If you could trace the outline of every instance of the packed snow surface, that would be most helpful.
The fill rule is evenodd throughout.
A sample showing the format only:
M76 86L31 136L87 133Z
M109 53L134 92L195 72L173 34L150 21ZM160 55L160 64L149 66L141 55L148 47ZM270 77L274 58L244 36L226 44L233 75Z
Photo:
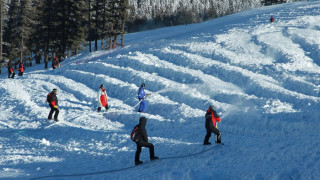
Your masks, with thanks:
M43 64L27 67L25 76L8 79L5 69L0 76L0 179L175 179L317 179L320 175L320 7L320 1L306 1L259 8L197 24L185 25L129 34L125 38L126 46L109 51L100 51L93 53L83 53L65 60L58 69L45 69ZM134 156L137 146L129 139L129 135L141 116L147 117L148 121L146 127L150 142L154 144L156 154L161 159L150 162L148 149L143 148L141 158L143 165L134 166ZM213 103L222 120L219 126L225 146L214 144L214 135L210 139L212 146L203 146L204 137L206 133L204 125L206 109ZM45 97L53 88L57 88L60 112L58 124L47 120L49 108ZM97 112L98 89L101 84L105 86L109 97L110 111ZM147 107L146 113L137 113L137 92L142 82L146 84L146 92L153 95L146 97ZM270 16L275 16L275 22L269 23Z

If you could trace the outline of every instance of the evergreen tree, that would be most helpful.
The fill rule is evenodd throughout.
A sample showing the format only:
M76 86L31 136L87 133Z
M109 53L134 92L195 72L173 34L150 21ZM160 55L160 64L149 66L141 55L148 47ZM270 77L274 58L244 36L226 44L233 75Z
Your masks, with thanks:
M48 64L50 52L50 49L52 53L53 52L54 46L55 35L57 31L57 21L56 14L57 16L57 11L55 10L57 6L57 0L43 0L39 2L38 11L39 15L38 24L39 22L38 27L39 42L41 45L40 49L44 52L45 60L45 68L48 68Z
M121 41L121 45L123 48L124 44L124 39L125 29L125 25L129 18L128 15L128 10L130 9L128 0L121 0L119 6L120 4L120 13L121 29L121 36L122 36Z
M3 54L4 56L3 45L4 43L3 38L4 26L4 22L6 15L7 12L5 7L5 2L2 0L0 0L0 75L1 73L1 68L3 64L4 59L3 56L4 58Z
M5 7L4 9L5 4L3 0L0 0L0 74L1 72L1 67L2 63L1 65L3 58L3 47L2 49L3 45L3 30L4 22L3 24L5 17Z
M78 51L85 42L85 34L87 31L85 24L86 22L86 16L84 12L86 8L86 4L84 0L72 1L69 0L68 11L67 15L68 19L67 22L68 27L67 46L66 46L69 51L74 49L75 54L78 54ZM65 51L67 50L63 49L63 53L67 52Z
M20 47L20 42L21 37L18 36L21 35L20 30L19 2L18 0L12 0L9 5L8 18L7 26L5 29L4 38L7 43L8 41L8 46L5 47L5 49L8 54L8 58L11 60L16 59L18 56L18 51Z
M32 46L30 39L32 33L33 35L35 20L34 22L35 17L33 16L33 12L31 0L21 0L20 3L20 13L21 19L20 17L21 23L21 27L20 25L21 31L20 30L21 36L20 55L20 61L22 64L23 56L24 56L28 53L32 52L31 44Z

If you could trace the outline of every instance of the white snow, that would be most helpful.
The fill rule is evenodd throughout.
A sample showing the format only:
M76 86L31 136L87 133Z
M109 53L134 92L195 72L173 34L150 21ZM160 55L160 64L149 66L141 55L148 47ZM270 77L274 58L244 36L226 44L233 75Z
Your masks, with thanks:
M65 60L60 68L44 70L44 64L28 67L23 77L8 79L5 69L0 76L0 179L7 179L185 179L318 179L320 174L320 46L320 1L311 1L290 3L250 10L201 23L165 28L126 35L126 46L109 51L101 51L93 53L83 53ZM134 167L134 158L136 146L130 139L129 134L142 115L148 118L147 129L150 142L155 145L155 153L161 160L150 162L148 149L142 149L141 159L145 164ZM210 140L214 145L208 146L202 145L205 134L204 115L210 104L214 104L222 119L219 125L225 145L221 146L214 144L214 135ZM46 102L46 96L53 88L57 88L60 110L59 123L48 122L49 107ZM101 83L107 88L111 109L107 112L97 113L97 91ZM137 92L141 83L146 83L146 92L153 94L147 97L147 112L139 114L134 106L138 103ZM268 22L271 15L275 17L275 23Z

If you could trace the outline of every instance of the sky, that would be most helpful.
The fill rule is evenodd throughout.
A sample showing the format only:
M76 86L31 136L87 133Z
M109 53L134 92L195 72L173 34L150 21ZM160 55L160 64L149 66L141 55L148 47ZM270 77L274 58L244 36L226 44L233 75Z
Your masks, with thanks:
M129 34L125 38L125 46L108 51L99 51L89 54L86 49L81 54L66 59L58 69L44 69L44 64L27 67L23 77L8 78L5 69L0 76L0 179L175 179L317 179L320 174L320 121L320 66L320 1L310 0L253 9L200 23L165 28ZM146 117L149 140L155 147L155 154L161 159L150 162L148 149L143 148L140 159L145 163L138 166L133 165L136 146L130 139L131 130L139 121L139 117ZM222 133L223 146L214 143L214 135L210 137L211 146L204 146L203 141L206 133L204 116L210 104L215 106L222 122L217 125ZM48 120L49 107L46 101L46 95L57 87L60 113L58 123ZM106 88L111 109L98 113L98 90L102 83ZM146 98L147 108L145 113L138 113L137 91L142 83L146 83L146 92L152 94ZM271 15L276 19L272 24L269 20Z

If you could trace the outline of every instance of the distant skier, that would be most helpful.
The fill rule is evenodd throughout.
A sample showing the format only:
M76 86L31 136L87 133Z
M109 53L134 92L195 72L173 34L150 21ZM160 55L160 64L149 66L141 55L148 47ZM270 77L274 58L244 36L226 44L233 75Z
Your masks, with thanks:
M52 119L53 112L55 112L54 119L54 121L58 122L59 121L58 118L59 111L58 104L58 100L56 96L57 92L57 89L53 89L52 92L47 95L47 102L48 102L51 109L49 114L48 117L49 120L53 120Z
M145 83L142 83L141 86L138 91L138 98L140 102L140 104L138 112L145 112L147 105L144 99L147 98L145 97L151 94L146 94L144 90L145 88Z
M211 137L211 133L214 133L216 136L216 143L221 143L221 133L218 129L217 126L217 122L220 122L221 120L221 119L218 115L216 111L214 110L214 106L212 105L210 105L205 116L206 121L205 122L205 127L207 131L207 133L204 140L204 145L210 145L209 138Z
M15 74L13 67L13 64L11 60L9 60L7 65L8 71L8 78L14 78Z
M148 137L147 132L145 128L147 121L148 120L144 117L142 117L139 119L139 123L135 128L137 127L137 133L136 131L135 141L137 146L137 150L135 154L135 165L138 165L143 163L143 161L140 161L140 156L142 148L142 147L146 147L149 148L150 159L151 161L159 158L155 156L154 149L154 145L148 142Z
M23 75L25 68L23 64L23 63L20 62L19 65L19 72L18 76L23 76Z
M270 22L274 22L274 20L275 20L273 16L271 16L270 21Z
M58 67L60 67L60 63L58 62L58 58L56 57L55 56L52 62L52 68L55 69Z
M99 89L98 96L98 112L101 112L101 108L104 107L105 107L106 110L110 109L109 108L108 103L107 99L108 101L107 93L105 88L103 84L102 83Z

